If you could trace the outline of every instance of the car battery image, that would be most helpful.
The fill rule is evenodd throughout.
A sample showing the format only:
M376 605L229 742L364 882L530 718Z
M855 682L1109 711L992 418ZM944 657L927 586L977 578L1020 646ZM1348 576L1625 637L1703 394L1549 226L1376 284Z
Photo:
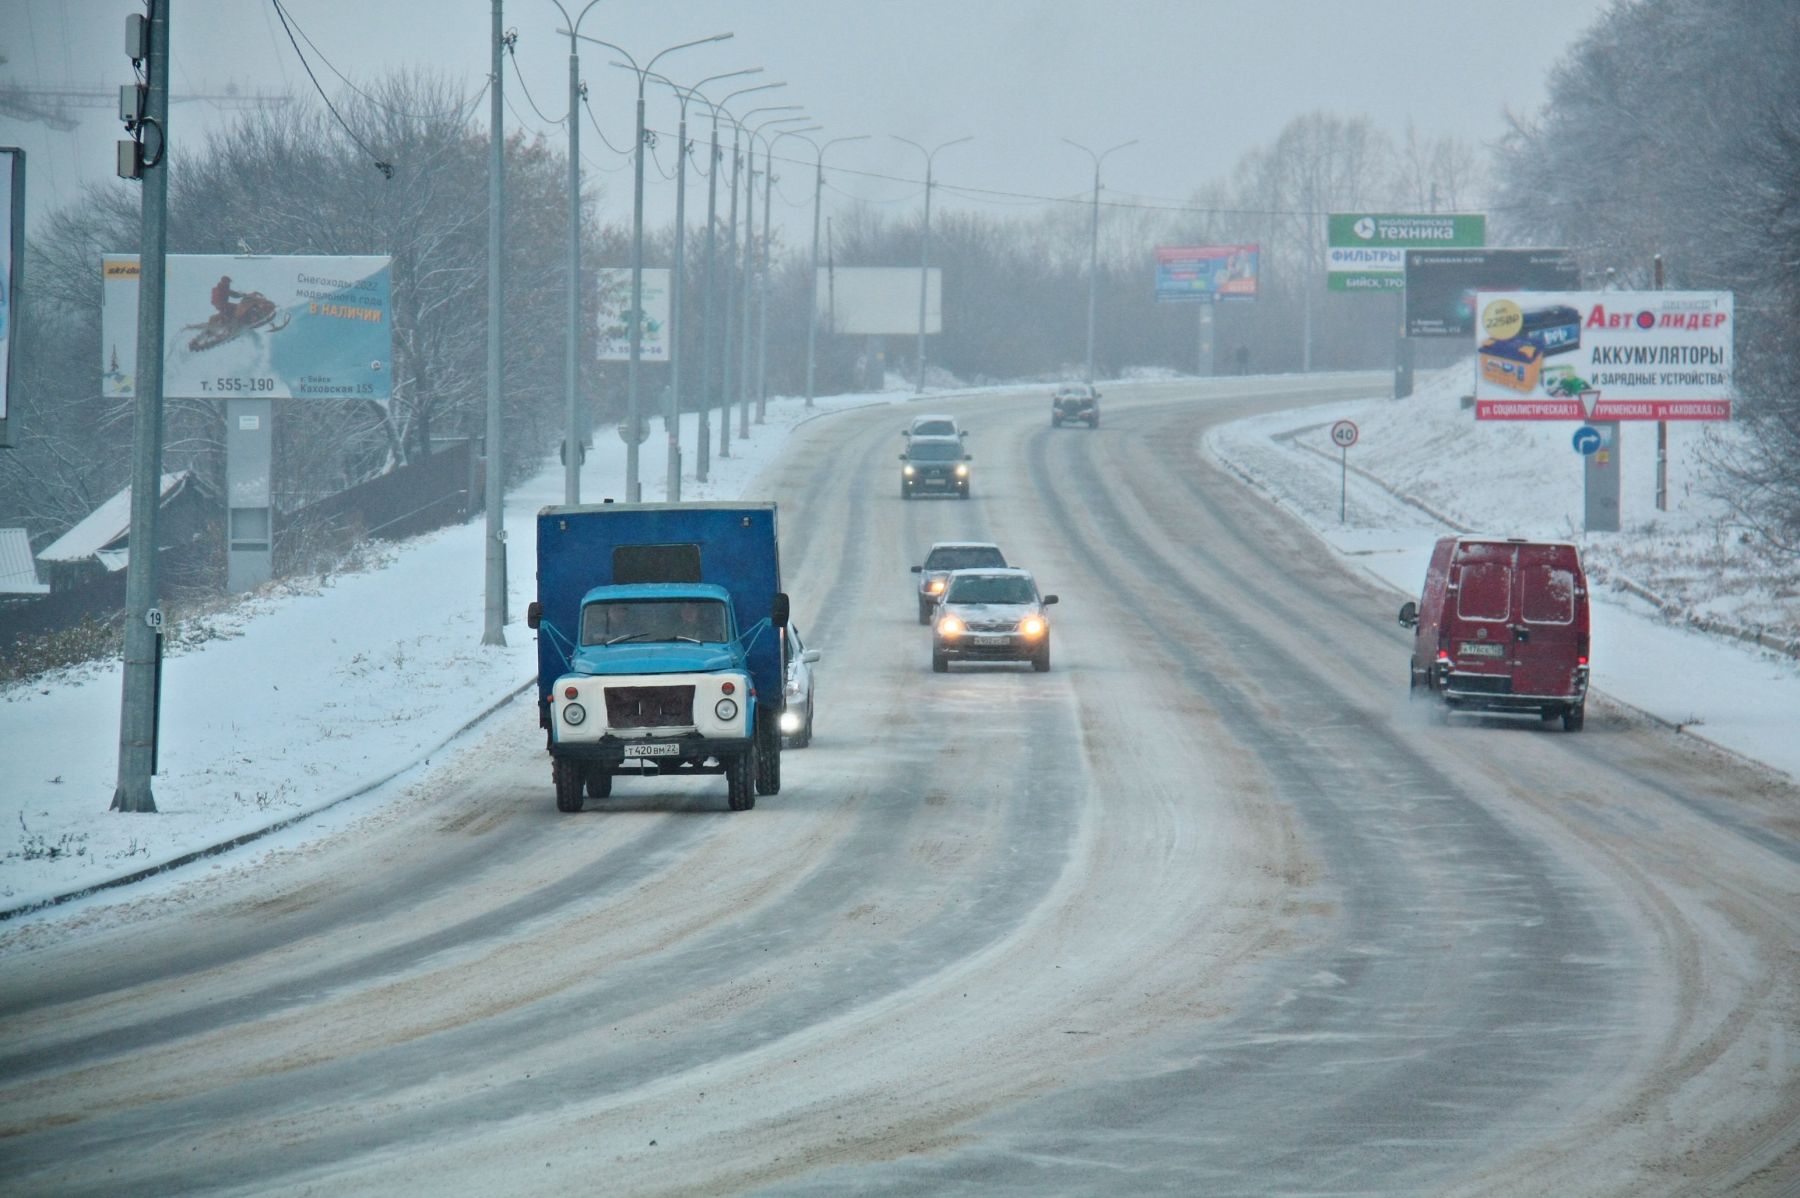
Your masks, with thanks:
M1536 343L1545 357L1580 349L1581 315L1573 307L1557 305L1543 308L1525 310L1522 314L1522 326L1519 336Z
M1480 376L1485 380L1521 393L1529 393L1537 387L1544 351L1536 342L1524 336L1510 338L1490 340L1481 345L1478 352Z

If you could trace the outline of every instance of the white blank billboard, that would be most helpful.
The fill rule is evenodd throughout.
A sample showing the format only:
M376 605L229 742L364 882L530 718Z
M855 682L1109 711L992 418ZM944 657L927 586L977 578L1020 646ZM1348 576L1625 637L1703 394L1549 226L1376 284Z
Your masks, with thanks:
M920 270L915 267L836 267L817 270L818 318L827 331L855 335L919 335ZM941 269L931 267L926 274L925 334L942 333Z

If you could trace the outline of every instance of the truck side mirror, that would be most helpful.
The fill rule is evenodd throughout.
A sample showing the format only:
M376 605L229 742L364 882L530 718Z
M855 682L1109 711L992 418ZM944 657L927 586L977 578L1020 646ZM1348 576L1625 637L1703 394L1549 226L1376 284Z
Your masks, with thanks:
M538 601L533 601L528 604L526 611L526 621L528 628L535 630L539 627L542 619L542 604Z
M1418 622L1418 607L1416 602L1408 600L1399 610L1398 621L1401 626L1414 629Z
M1054 594L1050 594L1043 597L1041 601L1043 606L1056 605L1059 601L1059 597Z
M771 621L776 627L785 629L788 625L790 612L790 603L788 595L782 592L777 592L774 597L771 608Z

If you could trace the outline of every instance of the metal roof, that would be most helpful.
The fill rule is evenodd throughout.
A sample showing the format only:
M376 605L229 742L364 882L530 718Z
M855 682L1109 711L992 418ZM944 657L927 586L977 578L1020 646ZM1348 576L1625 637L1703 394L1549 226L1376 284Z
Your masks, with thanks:
M38 555L38 559L47 562L75 562L96 558L99 552L127 536L130 528L131 488L127 486L70 529ZM163 474L161 482L161 498L165 503L191 476L190 470Z
M0 528L0 595L16 596L49 594L50 587L38 580L27 531L22 528Z

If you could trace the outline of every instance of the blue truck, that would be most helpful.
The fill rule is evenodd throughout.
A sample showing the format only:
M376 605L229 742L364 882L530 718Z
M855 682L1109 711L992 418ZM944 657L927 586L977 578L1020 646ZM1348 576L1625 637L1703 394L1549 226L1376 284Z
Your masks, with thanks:
M614 778L724 773L731 811L751 809L757 795L779 792L787 598L780 586L775 504L610 504L545 507L537 517L537 600L528 607L527 623L538 632L537 705L551 760L557 807L565 812L581 811L585 798L610 796Z

